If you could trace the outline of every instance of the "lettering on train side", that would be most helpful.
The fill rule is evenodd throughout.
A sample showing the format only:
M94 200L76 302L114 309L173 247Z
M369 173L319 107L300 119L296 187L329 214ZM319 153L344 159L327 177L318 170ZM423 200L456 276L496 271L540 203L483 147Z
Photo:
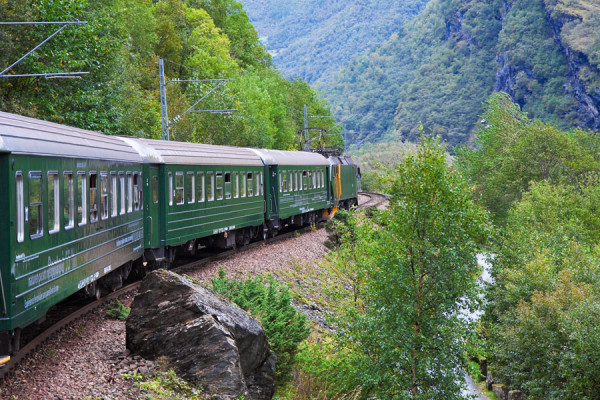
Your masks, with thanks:
M44 300L45 299L58 292L59 290L59 286L57 285L50 288L45 291L34 296L24 301L25 308L28 308L37 303Z
M78 284L78 289L81 289L95 281L95 280L99 278L100 274L99 272L95 272L94 274L87 277L81 280Z
M217 234L226 232L232 230L233 230L236 228L235 225L233 225L228 227L224 227L218 228L213 230L213 234Z

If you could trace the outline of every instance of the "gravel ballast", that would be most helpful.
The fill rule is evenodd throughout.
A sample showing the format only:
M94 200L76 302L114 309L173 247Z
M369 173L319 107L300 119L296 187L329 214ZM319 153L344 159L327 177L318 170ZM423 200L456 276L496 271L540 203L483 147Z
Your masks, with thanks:
M125 348L125 322L106 318L104 309L100 308L77 321L56 335L33 353L7 378L0 384L0 398L13 400L88 399L137 399L143 396L133 382L122 377L122 373L138 371L145 373L151 372L155 365L137 357L132 357ZM209 264L199 269L182 272L206 283L223 267L228 276L250 277L289 268L298 263L316 263L328 252L323 243L326 238L326 231L322 229L265 246L261 246L247 250L234 257ZM127 306L134 296L120 299Z

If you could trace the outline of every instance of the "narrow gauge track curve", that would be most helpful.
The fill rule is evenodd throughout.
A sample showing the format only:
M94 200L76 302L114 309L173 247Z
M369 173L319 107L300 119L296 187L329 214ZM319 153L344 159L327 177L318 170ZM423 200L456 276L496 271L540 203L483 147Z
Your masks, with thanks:
M139 288L141 281L138 280L111 293L78 309L41 332L30 341L9 361L0 368L0 381L6 377L29 355L54 335L88 313L121 296L134 291ZM226 259L251 249L261 246L266 243L267 245L291 238L298 233L305 233L311 230L311 226L307 226L301 228L282 233L272 238L253 242L247 245L238 248L222 251L216 254L208 255L202 258L171 268L172 272L185 272L222 259ZM316 225L318 229L322 228L325 223L321 222Z
M358 196L366 196L370 199L363 203L359 203L358 209L364 209L372 207L378 207L383 203L389 200L389 198L387 195L383 194L367 192L358 192Z
M138 289L141 281L137 281L84 306L63 318L40 333L25 345L16 356L12 357L10 361L0 368L0 380L2 380L7 376L29 355L55 334L70 325L75 321L112 300ZM241 247L224 251L182 264L171 269L173 272L183 272L191 270L221 259L225 259L254 248L261 246L266 243L267 245L291 238L298 233L305 233L313 229L309 226L286 232L272 238L268 238L263 241L256 241ZM357 208L360 210L370 207L376 207L387 200L387 196L376 193L361 192L358 194L368 197L367 201L359 204ZM318 230L324 226L324 222L320 222L316 224Z

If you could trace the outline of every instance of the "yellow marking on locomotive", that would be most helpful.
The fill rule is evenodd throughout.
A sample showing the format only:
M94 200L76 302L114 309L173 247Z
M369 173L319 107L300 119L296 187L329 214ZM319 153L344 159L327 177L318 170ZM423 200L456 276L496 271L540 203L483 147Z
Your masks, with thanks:
M325 209L323 211L323 218L326 220L330 220L334 216L338 209L337 205L336 207L332 207L331 212L329 210Z
M334 169L336 173L334 174L336 179L335 180L335 197L337 201L340 201L342 193L341 178L341 166L339 163L337 166L336 164L335 169Z
M1 366L5 364L9 361L10 361L11 357L9 356L0 356L0 366Z

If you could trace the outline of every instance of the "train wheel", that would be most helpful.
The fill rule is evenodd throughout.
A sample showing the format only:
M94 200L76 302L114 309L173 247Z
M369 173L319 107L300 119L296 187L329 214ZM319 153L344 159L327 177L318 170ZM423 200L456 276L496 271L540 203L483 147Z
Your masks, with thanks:
M11 355L14 356L17 354L20 349L21 335L22 328L16 328L13 332L13 334L11 340Z

